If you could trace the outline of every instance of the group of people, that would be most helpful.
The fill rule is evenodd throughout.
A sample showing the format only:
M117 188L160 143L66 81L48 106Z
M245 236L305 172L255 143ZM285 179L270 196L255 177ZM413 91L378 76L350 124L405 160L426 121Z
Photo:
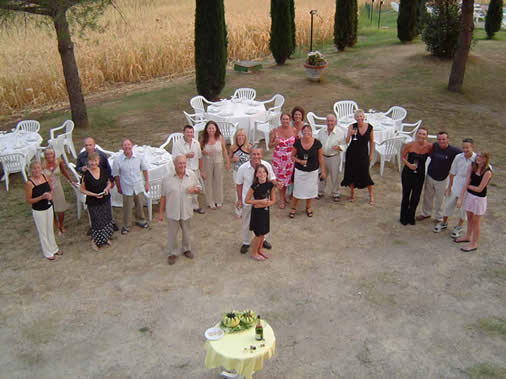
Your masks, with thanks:
M163 221L165 215L169 225L169 265L173 265L177 258L177 232L182 229L182 253L191 260L194 256L191 250L191 220L193 213L204 214L205 210L199 205L198 194L203 192L209 209L215 210L223 206L223 171L233 167L233 180L236 187L235 212L242 220L242 241L240 252L245 255L252 245L250 257L258 262L270 258L264 249L271 249L269 210L276 202L276 187L279 197L279 206L282 210L291 201L288 217L295 218L299 200L304 200L306 217L313 217L312 199L320 199L328 186L333 201L341 201L340 186L350 186L350 201L355 202L355 188L368 188L369 204L374 204L373 182L368 171L374 147L373 127L364 121L365 113L361 110L354 111L355 121L346 130L336 127L337 122L335 114L326 115L326 127L313 136L312 128L304 122L304 108L297 106L290 113L282 113L279 126L271 131L267 144L273 149L272 164L262 159L262 148L249 144L245 130L238 128L229 152L216 122L208 120L199 140L195 139L193 126L185 125L182 138L173 144L174 172L163 178L158 220ZM461 250L468 251L476 250L480 227L480 216L486 212L486 187L491 177L488 153L474 154L472 140L464 139L461 150L448 144L448 135L445 131L438 134L436 144L427 142L428 130L419 127L414 141L406 144L403 150L402 195L400 221L404 226L434 216L438 222L433 231L438 233L448 227L448 219L457 207L459 220L451 235L457 243L468 243ZM114 186L123 197L123 218L121 234L129 233L132 206L135 207L135 224L143 229L148 227L144 214L144 193L149 191L149 180L147 168L143 158L134 152L132 142L125 138L122 143L123 152L115 157L112 170L105 154L97 149L92 137L84 139L84 149L78 156L76 170L82 177L79 186L86 198L91 226L92 247L95 251L111 244L111 238L116 226L113 222L109 190ZM53 219L59 233L64 233L63 212L66 208L59 174L72 181L64 166L51 149L46 149L44 162L33 161L30 167L31 176L25 187L26 201L31 204L44 256L52 261L61 252L56 245L53 228ZM414 217L424 183L425 187L422 213ZM338 181L342 155L345 155L343 180ZM467 231L464 236L459 235L467 217ZM430 156L430 162L426 174L425 163ZM255 236L251 241L251 231Z
M427 142L428 132L426 128L420 127L417 131L414 141L409 143L404 146L401 156L404 166L402 173L402 197L400 215L400 221L402 225L412 224L433 217L437 223L432 230L438 233L448 228L448 218L457 210L458 221L452 231L451 236L456 243L465 243L461 250L465 252L471 252L476 250L480 231L480 217L486 213L487 207L487 186L491 179L492 175L489 163L490 157L488 152L475 153L473 140L469 137L462 140L462 149L449 145L449 137L447 132L442 131L437 134L437 142L431 144ZM424 190L421 214L415 217L416 210L422 193L422 186ZM467 218L467 232L462 236L463 225ZM430 161L426 171L426 162L430 156Z

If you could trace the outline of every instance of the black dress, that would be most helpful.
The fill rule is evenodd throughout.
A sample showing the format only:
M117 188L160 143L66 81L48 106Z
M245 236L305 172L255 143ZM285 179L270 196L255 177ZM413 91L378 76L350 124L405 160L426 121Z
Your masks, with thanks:
M402 182L402 197L400 215L400 222L404 225L408 224L415 225L415 214L417 206L419 202L425 176L425 164L429 154L418 154L414 152L409 152L406 158L409 163L416 163L417 167L416 172L404 165L401 178Z
M90 217L92 233L92 237L96 245L99 246L106 244L111 238L113 233L112 210L111 211L110 194L99 198L87 196L86 201ZM84 172L83 179L85 184L85 188L89 191L97 194L103 192L107 186L108 174L105 170L100 169L100 176L96 180L88 170Z
M251 213L250 224L250 229L254 232L255 236L259 236L267 234L270 230L269 211L269 207L263 208L258 208L252 207ZM255 200L266 199L270 199L271 193L273 186L272 182L266 182L262 184L254 184L250 187L253 189L253 197Z
M355 188L361 189L374 184L369 174L369 148L370 136L373 129L371 125L369 124L363 136L357 133L355 141L353 135L347 149L346 154L344 177L341 183L341 186L348 186L353 184ZM358 128L358 124L356 123L352 126ZM372 145L371 148L375 148Z

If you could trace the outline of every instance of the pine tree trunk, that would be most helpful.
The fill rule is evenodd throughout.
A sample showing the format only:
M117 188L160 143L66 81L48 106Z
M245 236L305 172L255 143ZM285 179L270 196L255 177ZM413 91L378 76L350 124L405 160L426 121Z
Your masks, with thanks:
M80 78L74 52L74 46L72 41L68 22L65 11L53 17L54 26L55 26L58 43L58 49L62 63L64 76L70 104L73 121L78 128L88 128L88 119L87 110L82 91Z
M453 62L448 85L448 90L456 92L461 90L463 83L466 65L472 40L472 35L474 26L473 21L473 12L474 0L463 0L462 7L462 22L458 40L456 53Z

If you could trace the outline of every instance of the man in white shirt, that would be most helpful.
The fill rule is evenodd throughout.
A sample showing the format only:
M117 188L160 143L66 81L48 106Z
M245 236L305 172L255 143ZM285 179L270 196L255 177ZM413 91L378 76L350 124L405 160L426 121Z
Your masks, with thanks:
M121 229L121 234L126 234L129 232L130 216L132 207L135 203L135 211L136 225L142 228L147 228L148 224L145 219L143 207L144 205L144 191L149 192L149 184L147 167L142 157L133 152L133 145L130 139L124 139L122 144L123 154L116 157L113 164L112 173L117 187L118 193L123 195L123 225Z
M268 172L268 180L272 182L276 180L271 164L261 159L262 157L262 150L255 146L251 151L249 161L240 166L237 172L236 179L237 201L236 208L242 208L241 218L242 220L242 245L240 249L241 254L246 254L249 248L250 242L250 228L251 208L252 206L245 203L245 199L253 181L255 169L260 163L266 167ZM272 247L271 243L264 239L263 247L270 250ZM270 238L270 234L266 234L266 238Z
M183 132L184 138L174 143L172 152L174 156L183 155L186 157L186 167L194 172L200 184L203 187L202 154L200 144L194 137L194 128L189 125L185 125ZM196 194L192 195L193 206L193 211L199 214L203 214L206 212L199 206L198 195Z
M193 195L198 194L202 188L197 177L192 170L187 169L187 158L183 155L177 155L174 161L175 172L171 175L163 180L161 194L158 221L162 223L164 210L169 225L168 232L169 249L168 264L173 265L177 260L176 252L177 242L176 240L179 227L182 231L182 245L183 255L191 260L195 256L191 251L191 219L193 214L192 199Z
M317 199L321 198L324 194L327 183L329 183L331 188L331 195L334 201L339 201L340 197L339 188L340 190L339 170L341 159L341 152L345 151L346 147L346 134L344 130L336 126L337 122L335 114L328 114L326 117L327 128L319 131L316 138L322 143L322 151L326 175L325 179L319 182L319 191Z
M436 225L433 229L433 232L438 233L447 228L448 226L448 217L452 215L456 207L457 201L462 189L466 182L467 175L470 165L474 162L476 155L473 150L474 147L472 138L464 138L462 145L462 153L456 155L451 166L449 178L449 183L445 193L445 198L443 204L443 220ZM459 218L457 225L453 229L451 236L453 238L457 238L461 233L463 224L466 219L466 215L463 207L457 208L457 214Z

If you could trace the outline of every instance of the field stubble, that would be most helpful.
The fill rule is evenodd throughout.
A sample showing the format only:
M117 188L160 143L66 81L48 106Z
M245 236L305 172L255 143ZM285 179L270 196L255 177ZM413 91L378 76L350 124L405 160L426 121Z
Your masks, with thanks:
M72 33L84 94L90 94L109 87L114 83L137 82L158 77L178 75L193 71L194 65L193 38L195 1L155 0L147 2L140 0L117 0L119 12L112 8L108 9L100 20L104 28L104 32L88 30L82 38L77 32ZM0 33L0 44L3 48L0 54L0 115L8 115L22 110L65 101L67 96L54 30L49 26L37 26L35 20L29 17L21 22L12 24ZM254 7L246 0L225 0L225 8L228 31L228 47L229 61L258 58L269 55L270 1L256 2ZM335 6L335 0L323 0L318 3L318 14L315 18L313 39L315 43L332 40ZM298 0L296 6L297 44L301 46L309 45L309 10L315 7L312 1Z

